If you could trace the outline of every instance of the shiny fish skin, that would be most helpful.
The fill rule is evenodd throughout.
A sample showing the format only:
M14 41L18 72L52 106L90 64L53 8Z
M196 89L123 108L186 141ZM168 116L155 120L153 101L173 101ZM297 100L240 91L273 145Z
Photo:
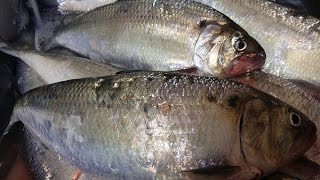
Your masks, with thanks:
M309 94L305 92L305 90L301 88L297 85L288 80L269 74L262 72L256 71L244 76L237 77L233 78L233 80L246 84L261 91L271 95L297 109L300 111L313 121L317 127L318 131L317 132L318 137L317 141L311 149L307 153L308 158L320 164L320 102L313 97Z
M61 55L61 52L57 52L57 54L51 53L43 53L28 49L23 49L19 48L15 49L2 44L0 47L0 51L1 51L16 57L19 58L36 72L44 82L46 84L50 84L67 80L91 77L106 76L116 74L114 73L118 72L122 70L116 67L102 63L101 63L84 58L76 57L78 56ZM30 74L22 75L25 76L30 76ZM24 79L30 77L21 77ZM32 88L38 87L37 86L33 86ZM23 71L19 74L24 73ZM29 90L31 88L26 88Z
M203 73L211 74L219 76L231 76L254 70L263 66L265 58L265 52L258 43L253 39L240 27L224 15L205 5L188 0L175 2L171 1L157 0L159 1L145 0L140 1L134 0L124 0L98 8L71 20L66 25L59 28L51 39L39 43L43 50L51 49L57 46L63 46L91 59L111 64L117 67L134 70L146 70L167 71L192 68L196 67ZM245 41L246 45L240 44Z
M101 78L92 78L67 81L38 88L30 91L21 98L17 104L12 119L22 120L26 127L44 143L86 172L107 177L116 175L119 179L134 178L140 178L147 179L171 177L177 179L188 178L188 174L178 173L182 171L221 165L237 166L241 167L240 177L251 178L257 174L264 175L274 172L278 167L290 162L302 155L315 141L315 125L303 115L290 107L266 95L241 84L211 77L194 76L171 73L150 72L148 73L138 73L122 74ZM301 126L296 128L291 127L289 120L293 113L300 118ZM275 127L281 127L285 128L270 129L269 124ZM270 139L269 131L274 137ZM266 146L261 142L268 142ZM257 151L256 146L261 147Z
M49 180L68 180L74 179L76 174L79 169L71 164L71 163L63 159L60 155L55 152L50 148L46 147L35 138L28 130L24 128L23 131L23 137L24 153L29 165L29 169L32 175L35 180L40 180L44 179ZM90 175L86 174L82 174L78 180L107 180L104 178L100 178Z
M320 58L320 20L310 16L296 15L293 10L265 0L219 0L215 1L207 0L196 0L198 1L207 4L225 14L242 27L253 37L259 42L266 52L267 58L264 70L269 73L288 79L301 79L319 85L320 83Z
M58 3L59 3L59 7L58 8L60 12L65 13L84 12L89 11L101 6L113 3L118 0L115 0L77 0L59 0Z

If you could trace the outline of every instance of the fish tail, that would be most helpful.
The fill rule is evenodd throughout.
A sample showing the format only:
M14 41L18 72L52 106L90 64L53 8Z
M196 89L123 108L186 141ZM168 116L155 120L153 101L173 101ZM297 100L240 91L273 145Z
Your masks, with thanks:
M18 61L17 66L17 77L18 81L17 82L17 90L22 94L24 94L29 91L38 87L42 86L46 84L44 80L42 79L40 75L25 63L22 61Z

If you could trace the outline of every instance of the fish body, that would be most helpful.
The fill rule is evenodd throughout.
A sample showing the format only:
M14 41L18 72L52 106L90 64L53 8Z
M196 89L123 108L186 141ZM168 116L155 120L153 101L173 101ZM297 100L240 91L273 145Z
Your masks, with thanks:
M73 79L83 78L88 77L94 77L112 75L121 70L113 66L101 63L84 58L68 55L61 55L61 52L53 53L44 53L29 49L22 49L18 48L16 49L6 46L0 47L0 51L4 52L11 55L19 58L30 67L31 67L34 72L38 74L41 81L45 84L50 84L62 81ZM34 77L27 73L25 74L24 68L21 69L23 70L19 73L21 78L20 82L31 78ZM36 83L25 89L29 90L35 88L43 84ZM24 92L27 90L21 90ZM32 81L33 80L27 80Z
M145 70L168 71L193 68L196 67L203 73L221 76L232 76L257 69L263 67L265 56L264 51L258 43L253 39L240 27L227 17L215 10L203 4L188 0L175 2L173 1L159 1L145 0L141 1L131 0L123 0L93 10L83 14L71 20L63 26L57 29L55 34L49 39L42 42L42 50L48 50L58 46L62 46L70 49L86 57L116 66L121 68L135 70Z
M307 15L297 14L290 8L286 8L278 4L264 0L236 0L222 0L218 1L200 0L196 0L210 6L225 14L242 27L254 38L259 42L266 52L267 59L264 67L264 71L287 79L298 79L307 81L319 85L320 83L320 63L319 59L320 55L320 20L316 18Z
M113 76L66 81L37 88L26 93L17 103L12 119L23 121L28 130L43 142L46 146L50 147L85 172L104 177L116 177L120 179L135 178L143 179L164 178L184 179L188 178L190 173L204 173L211 170L220 171L237 168L241 169L234 176L241 178L252 178L269 174L273 172L279 167L294 160L304 153L314 142L316 129L313 123L302 114L283 103L267 95L239 83L211 77L184 75L177 73L145 72L147 73L136 73L120 74Z
M311 87L300 81L292 81L280 78L274 75L265 73L261 71L256 71L244 76L237 77L233 78L233 80L246 84L250 86L268 94L282 101L299 110L314 122L317 127L318 131L317 136L318 134L318 138L320 134L320 102L303 88L300 87L303 85L306 87ZM308 158L320 164L320 144L319 137L317 141L307 154ZM319 91L315 86L311 86L315 92ZM300 82L300 85L295 84Z

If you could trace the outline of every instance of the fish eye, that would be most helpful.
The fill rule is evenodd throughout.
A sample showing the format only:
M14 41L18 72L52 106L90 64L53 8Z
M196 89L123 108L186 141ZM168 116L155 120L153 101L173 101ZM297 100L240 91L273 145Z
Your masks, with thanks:
M297 114L293 112L291 112L290 115L290 124L294 127L299 127L301 124L301 117Z
M235 47L236 50L240 52L245 50L247 48L247 44L245 40L241 39L238 39L235 43L234 47Z

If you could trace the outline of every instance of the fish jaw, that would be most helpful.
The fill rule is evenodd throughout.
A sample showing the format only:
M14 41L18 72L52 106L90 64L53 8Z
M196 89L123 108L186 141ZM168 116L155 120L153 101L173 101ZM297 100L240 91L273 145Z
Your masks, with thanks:
M242 55L234 59L232 63L226 68L225 72L225 76L230 77L236 76L242 74L256 70L261 69L262 67L265 63L265 58L266 56L264 52L260 52L262 53L250 53Z

